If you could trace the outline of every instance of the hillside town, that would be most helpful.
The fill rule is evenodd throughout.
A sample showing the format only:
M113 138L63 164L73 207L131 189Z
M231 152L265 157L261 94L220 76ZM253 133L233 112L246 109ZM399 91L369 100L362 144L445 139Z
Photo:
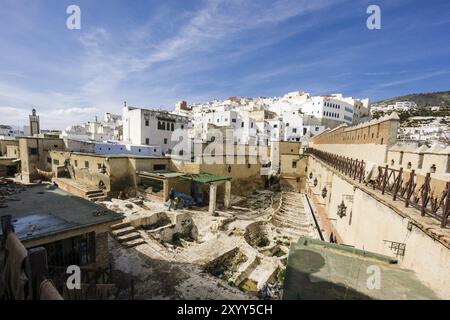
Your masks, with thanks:
M70 126L60 132L41 128L42 115L33 108L24 129L2 123L0 143L0 212L2 219L2 242L6 246L19 246L32 271L23 270L34 289L24 293L25 282L18 288L5 288L0 294L20 298L27 294L36 299L252 299L450 299L449 265L450 257L450 148L441 137L448 137L447 117L408 117L409 125L403 126L401 114L416 108L413 102L401 102L383 109L372 109L369 100L334 94L313 95L297 90L278 97L241 98L236 96L204 103L178 102L172 111L122 103L122 113L106 113L102 119ZM367 268L375 264L392 285L374 291L365 286L365 274L348 272L350 267ZM66 268L71 265L81 266L83 286L73 289L66 287ZM321 281L311 281L312 275Z

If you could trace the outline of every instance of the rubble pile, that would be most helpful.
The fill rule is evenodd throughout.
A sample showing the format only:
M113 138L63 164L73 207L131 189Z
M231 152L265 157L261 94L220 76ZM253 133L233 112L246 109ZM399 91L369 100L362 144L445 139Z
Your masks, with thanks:
M0 178L0 207L6 208L7 206L6 202L11 201L17 201L19 200L17 196L16 195L21 192L25 190L26 187L22 185L3 178Z

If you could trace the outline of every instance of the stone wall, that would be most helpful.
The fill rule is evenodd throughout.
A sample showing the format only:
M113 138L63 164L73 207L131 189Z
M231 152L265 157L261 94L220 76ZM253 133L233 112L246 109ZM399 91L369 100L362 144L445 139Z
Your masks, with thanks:
M322 144L381 144L392 145L396 143L397 139L397 132L399 125L399 118L396 113L392 113L391 115L357 125L349 127L346 125L342 125L332 130L326 130L322 133L312 138L311 142L315 145Z
M432 289L442 298L450 298L450 239L448 235L448 229L439 229L439 223L431 218L421 217L419 211L413 208L405 208L403 203L399 201L392 201L392 197L385 195L359 184L355 184L351 181L312 156L309 156L308 171L313 173L313 179L309 180L308 187L317 200L316 207L323 208L334 230L343 243L358 248L385 255L396 257L396 253L391 248L392 241L406 246L404 256L397 257L401 267L414 270L419 278ZM343 201L346 206L346 215L341 217L338 214L338 207ZM328 190L326 197L322 199L321 192L325 186ZM316 177L318 182L315 188L311 181ZM443 241L446 236L448 241Z

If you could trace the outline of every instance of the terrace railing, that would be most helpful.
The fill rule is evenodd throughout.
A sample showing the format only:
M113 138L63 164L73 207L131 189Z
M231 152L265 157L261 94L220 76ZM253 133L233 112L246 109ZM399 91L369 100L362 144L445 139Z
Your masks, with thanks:
M425 176L417 175L415 170L405 171L401 168L399 169L389 168L389 166L378 166L369 169L364 161L334 154L311 148L307 148L305 152L314 156L325 163L331 166L339 172L357 182L369 185L385 194L391 195L394 201L403 201L406 207L412 207L420 211L421 216L429 216L439 221L442 228L449 228L450 204L450 181L446 183L444 190L438 195L431 186L435 184L429 172Z

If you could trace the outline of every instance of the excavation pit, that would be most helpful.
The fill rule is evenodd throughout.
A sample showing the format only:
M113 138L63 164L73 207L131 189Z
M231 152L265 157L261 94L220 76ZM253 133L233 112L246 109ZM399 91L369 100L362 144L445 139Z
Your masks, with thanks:
M235 276L239 269L241 265L245 263L249 258L238 248L234 248L221 256L208 263L205 268L206 271L214 276L219 278L225 281L228 281Z

